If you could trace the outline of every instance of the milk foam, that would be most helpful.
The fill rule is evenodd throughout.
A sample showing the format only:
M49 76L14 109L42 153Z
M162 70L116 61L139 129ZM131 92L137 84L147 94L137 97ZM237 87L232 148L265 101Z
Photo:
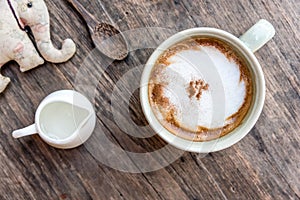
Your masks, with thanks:
M158 80L165 83L167 81L165 85L163 95L169 99L171 105L176 108L175 117L180 126L188 130L197 132L199 126L211 129L219 128L231 123L230 117L238 111L243 104L246 93L246 85L243 79L240 79L241 73L238 64L232 59L228 58L219 50L213 46L200 46L200 44L198 49L190 49L177 52L168 58L167 62L171 63L161 71L161 76L163 80ZM208 84L208 89L202 91L201 97L198 99L194 96L189 96L187 89L191 81L195 81L196 80L202 80ZM160 120L164 120L161 114L157 116ZM168 112L169 107L165 111L161 110L163 112Z

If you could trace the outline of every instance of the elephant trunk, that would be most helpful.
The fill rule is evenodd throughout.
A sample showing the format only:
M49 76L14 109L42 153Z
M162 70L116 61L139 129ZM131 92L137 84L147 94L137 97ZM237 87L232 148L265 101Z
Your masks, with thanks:
M38 49L44 59L50 62L57 63L65 62L73 56L76 50L76 48L75 44L71 39L67 39L63 41L62 46L60 50L54 47L51 40L50 35L50 27L49 23L40 23L33 26L31 26L31 27L37 46Z

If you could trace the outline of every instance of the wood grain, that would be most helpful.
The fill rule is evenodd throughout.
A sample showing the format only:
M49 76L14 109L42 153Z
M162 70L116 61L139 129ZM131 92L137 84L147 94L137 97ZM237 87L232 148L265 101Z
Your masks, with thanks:
M76 55L68 62L60 64L46 63L38 68L25 73L20 72L16 63L12 62L5 65L1 72L13 80L4 93L0 95L0 199L300 199L300 156L299 152L300 108L299 58L300 28L299 20L300 2L296 0L259 0L245 1L233 0L229 1L183 0L166 1L160 0L128 0L124 1L114 0L100 0L96 1L80 0L87 10L100 21L112 23L122 31L130 31L147 27L159 27L167 29L157 38L155 32L147 31L138 36L132 35L131 46L146 47L153 45L152 48L133 49L125 60L112 63L95 50L83 20L67 1L46 0L51 19L52 37L55 45L59 47L62 40L70 36L77 45ZM261 18L265 18L273 24L276 30L276 36L255 54L262 66L265 75L267 91L264 109L256 125L244 139L230 148L204 156L195 153L181 152L171 147L165 150L183 154L175 162L159 170L143 173L128 173L119 171L104 164L96 156L104 156L111 149L102 149L102 154L97 155L84 145L70 150L58 150L47 145L36 135L15 140L10 134L14 130L33 123L35 109L44 97L55 90L76 88L85 91L84 85L78 85L79 74L89 74L84 84L95 83L96 87L91 96L97 112L97 125L112 144L129 152L143 153L158 150L168 145L156 135L148 125L142 113L137 90L133 91L129 89L138 86L143 67L155 46L174 32L193 27L206 26L220 28L239 36ZM132 120L137 126L141 126L143 133L134 128L118 126L111 107L116 100L126 101L125 96L111 96L115 86L128 72L132 72L130 81L123 81L124 85L119 89L130 96L130 104L128 110L115 106L123 122ZM162 156L156 159L151 154L148 158L154 165L158 162L167 162L170 158ZM86 56L94 54L93 60L97 65L86 68ZM86 144L97 146L97 131ZM140 138L129 135L126 131L135 134L145 134L153 137ZM133 160L131 153L114 158ZM131 119L126 119L128 112Z

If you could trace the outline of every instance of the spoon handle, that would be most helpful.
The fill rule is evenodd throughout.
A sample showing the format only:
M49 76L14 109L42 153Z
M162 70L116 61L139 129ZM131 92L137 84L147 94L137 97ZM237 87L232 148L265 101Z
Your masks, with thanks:
M94 28L98 23L98 22L91 13L88 12L78 0L67 0L77 11L84 19L86 22L89 28L92 34L94 32Z

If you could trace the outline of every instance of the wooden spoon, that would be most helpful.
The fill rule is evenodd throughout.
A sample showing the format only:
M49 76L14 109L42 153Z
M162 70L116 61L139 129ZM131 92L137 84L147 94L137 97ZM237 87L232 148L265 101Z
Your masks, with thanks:
M123 36L118 29L116 29L113 25L106 23L97 21L78 1L79 0L66 0L79 12L86 22L92 39L96 47L105 55L113 59L119 60L123 60L128 54L128 49L126 41Z

